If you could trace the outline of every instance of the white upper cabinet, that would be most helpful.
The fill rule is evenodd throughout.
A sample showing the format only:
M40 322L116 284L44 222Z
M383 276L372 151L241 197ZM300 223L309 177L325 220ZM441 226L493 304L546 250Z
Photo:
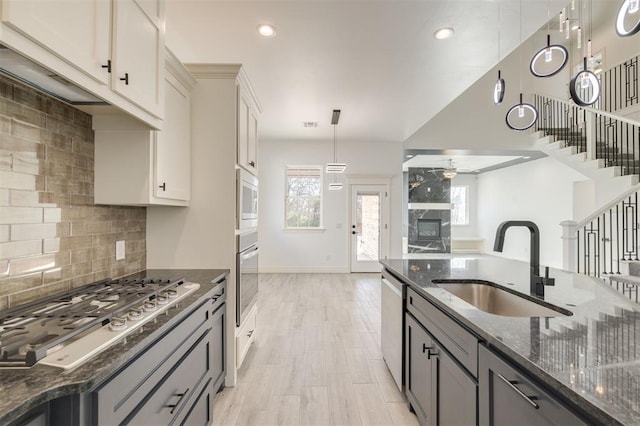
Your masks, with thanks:
M164 110L163 106L164 90L164 0L1 0L0 42L37 62L108 102L154 126L161 126Z
M187 206L190 200L191 152L190 120L191 96L190 91L196 81L171 53L167 51L166 71L163 87L166 98L163 131L155 131L128 116L122 115L95 115L93 121L93 126L95 133L95 202L99 204L122 205L162 205Z
M257 156L258 152L258 139L257 135L258 129L258 118L259 110L252 98L250 90L246 87L241 74L238 79L238 85L237 104L238 108L237 115L237 164L249 171L254 175L258 175L258 160Z
M105 85L109 83L109 63L111 56L110 48L111 0L89 0L83 1L69 0L44 1L40 0L2 0L2 21L79 68L97 81Z
M163 74L161 70L164 66L164 39L158 16L151 16L146 13L142 4L149 10L149 1L145 2L140 4L133 0L118 0L113 3L115 20L113 26L113 38L112 85L115 91L157 116L162 117L163 95Z

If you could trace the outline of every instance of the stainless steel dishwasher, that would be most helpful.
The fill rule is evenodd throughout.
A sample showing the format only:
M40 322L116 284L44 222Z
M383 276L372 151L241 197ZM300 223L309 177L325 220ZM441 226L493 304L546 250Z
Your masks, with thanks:
M387 271L383 269L381 283L381 346L383 357L401 393L403 389L404 366L403 365L403 336L404 332L403 319L403 303L404 285Z

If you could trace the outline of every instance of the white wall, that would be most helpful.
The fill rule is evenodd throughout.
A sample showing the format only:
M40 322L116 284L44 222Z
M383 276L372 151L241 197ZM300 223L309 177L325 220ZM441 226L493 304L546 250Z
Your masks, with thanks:
M324 230L284 230L284 219L285 169L287 165L322 165L333 160L333 141L290 141L282 142L262 140L259 146L260 169L259 173L260 183L259 213L260 267L261 272L349 272L349 204L347 187L340 191L327 191L329 177L324 176L323 220ZM339 153L338 159L347 163L348 167L346 172L349 176L360 175L385 175L391 177L390 200L390 257L401 258L402 219L401 215L402 189L402 143L355 143L347 141L338 141ZM345 183L345 176L340 176L340 180Z
M526 228L514 228L507 231L503 253L492 252L496 229L501 222L508 220L530 220L536 223L540 229L541 265L562 268L562 259L561 222L573 218L573 200L574 182L584 180L584 176L552 158L549 157L481 174L478 178L478 226L480 237L485 238L485 252L519 260L530 261L530 234Z
M452 225L451 235L452 239L461 238L473 238L479 236L478 225L478 184L478 176L470 174L459 174L452 179L452 185L464 186L468 186L468 193L469 221L469 225Z

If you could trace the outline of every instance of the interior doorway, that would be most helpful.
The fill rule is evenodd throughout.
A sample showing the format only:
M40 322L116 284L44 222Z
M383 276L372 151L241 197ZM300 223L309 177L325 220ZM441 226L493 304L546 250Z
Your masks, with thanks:
M388 216L389 208L388 185L378 184L351 184L350 189L351 210L350 223L350 272L378 272L382 270L378 259L388 257Z

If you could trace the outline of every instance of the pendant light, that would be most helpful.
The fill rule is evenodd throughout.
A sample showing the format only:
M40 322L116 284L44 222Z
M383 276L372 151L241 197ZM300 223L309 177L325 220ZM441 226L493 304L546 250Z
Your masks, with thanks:
M503 102L506 86L505 80L501 76L501 72L502 71L498 70L498 78L494 86L493 97L493 101L495 105L499 105ZM501 42L500 33L501 24L500 17L500 1L498 1L498 65L501 61L500 50L500 43Z
M564 68L568 61L568 51L564 46L557 44L551 44L551 35L547 33L547 45L538 51L533 57L530 63L530 70L533 75L537 77L550 77L555 75L561 71Z
M538 110L531 104L523 102L522 83L522 72L521 70L520 81L520 88L519 103L511 107L506 114L505 119L507 125L510 129L520 131L526 130L533 126L536 122L538 117ZM520 0L520 65L522 65L522 0Z
M343 173L346 168L346 163L338 163L337 156L337 129L336 127L339 121L341 110L333 110L332 114L331 123L333 126L334 133L333 137L333 141L334 163L327 163L325 171L328 174L333 174L333 182L329 184L329 190L340 190L343 188L343 184L337 181L337 174Z
M583 69L577 73L571 80L569 84L570 96L575 103L580 106L589 106L594 104L600 96L601 88L599 78L588 68L589 60L593 65L591 38L587 42L587 53L583 59ZM590 4L589 30L591 33L592 27L592 15L591 2Z
M550 77L561 71L565 66L568 60L568 51L564 46L557 44L551 44L551 35L549 29L550 16L549 1L547 1L547 13L548 17L547 26L547 44L534 55L530 63L530 70L533 75L537 77Z
M628 37L640 32L640 0L623 0L618 11L615 24L616 33L621 37Z

